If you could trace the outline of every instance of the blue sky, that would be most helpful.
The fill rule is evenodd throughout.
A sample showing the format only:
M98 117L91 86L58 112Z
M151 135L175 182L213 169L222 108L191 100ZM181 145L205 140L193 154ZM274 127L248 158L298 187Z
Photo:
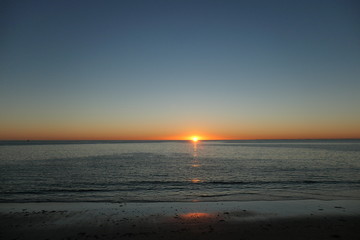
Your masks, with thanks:
M89 139L126 139L177 138L190 133L218 138L297 138L360 137L360 67L360 4L356 1L134 1L2 1L0 18L1 29L0 52L0 109L2 117L0 128L0 139Z

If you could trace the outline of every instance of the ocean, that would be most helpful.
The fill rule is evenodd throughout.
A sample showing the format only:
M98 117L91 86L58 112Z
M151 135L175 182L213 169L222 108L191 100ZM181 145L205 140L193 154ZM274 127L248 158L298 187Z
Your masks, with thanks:
M200 141L196 143L189 141L0 141L0 202L168 202L280 200L318 199L323 200L360 199L360 140L282 140L242 141Z

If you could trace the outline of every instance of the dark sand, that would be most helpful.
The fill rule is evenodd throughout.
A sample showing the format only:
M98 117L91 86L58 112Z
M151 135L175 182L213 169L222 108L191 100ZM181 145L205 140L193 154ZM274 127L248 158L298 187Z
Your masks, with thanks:
M360 200L328 201L304 200L302 201L277 201L190 203L131 203L127 204L109 203L0 203L0 239L355 239L360 240Z

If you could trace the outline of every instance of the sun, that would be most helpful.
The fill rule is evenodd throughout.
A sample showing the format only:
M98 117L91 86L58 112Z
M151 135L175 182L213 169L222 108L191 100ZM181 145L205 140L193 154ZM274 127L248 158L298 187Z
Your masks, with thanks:
M192 139L193 142L198 142L199 140L200 139L196 136L193 136Z

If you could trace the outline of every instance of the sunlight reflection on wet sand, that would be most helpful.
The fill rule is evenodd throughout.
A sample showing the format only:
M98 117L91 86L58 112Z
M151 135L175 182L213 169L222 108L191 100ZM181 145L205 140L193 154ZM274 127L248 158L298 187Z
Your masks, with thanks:
M191 212L189 213L179 215L180 218L185 220L189 220L198 219L196 220L202 219L206 219L213 218L216 216L213 214L201 212Z

